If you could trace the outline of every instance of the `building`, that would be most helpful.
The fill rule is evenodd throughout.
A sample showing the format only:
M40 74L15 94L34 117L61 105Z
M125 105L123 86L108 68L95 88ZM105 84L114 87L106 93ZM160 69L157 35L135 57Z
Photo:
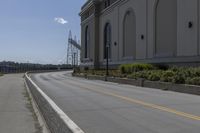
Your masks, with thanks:
M195 63L200 62L200 40L199 42L200 34L200 4L199 0L88 0L83 6L80 13L81 19L82 47L81 56L82 65L96 67L104 66L106 62L106 46L109 46L108 50L109 64L113 65L117 65L125 63L141 62L152 63Z

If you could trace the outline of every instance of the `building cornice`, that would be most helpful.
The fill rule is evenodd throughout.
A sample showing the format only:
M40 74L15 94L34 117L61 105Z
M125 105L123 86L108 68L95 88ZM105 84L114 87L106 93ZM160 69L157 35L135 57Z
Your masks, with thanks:
M104 13L109 11L115 7L117 5L121 4L123 2L130 1L128 0L118 0L113 3L107 8L106 8L100 12L100 15L104 14Z
M79 14L81 16L89 9L93 6L96 6L94 5L98 4L104 0L89 0L82 6L81 11Z

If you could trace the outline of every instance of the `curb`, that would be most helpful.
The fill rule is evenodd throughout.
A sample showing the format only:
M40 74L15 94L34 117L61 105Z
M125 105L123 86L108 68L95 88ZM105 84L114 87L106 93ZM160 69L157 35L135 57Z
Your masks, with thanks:
M28 86L26 82L25 83L25 87L31 100L31 102L34 112L37 117L38 121L40 125L41 128L42 126L42 133L50 133L49 128L48 130L47 124L44 119L42 115L36 102L33 97L33 95L32 95Z
M46 95L32 80L28 75L28 73L26 73L25 76L25 80L28 87L29 88L32 95L37 104L39 109L42 114L51 133L85 133L67 116L55 103L55 102Z
M197 95L200 95L200 86L193 85L181 84L177 84L165 82L155 81L150 81L142 79L129 79L109 77L105 77L93 75L89 75L85 76L77 74L72 74L72 76L79 77L79 78L83 78L91 80L101 80L111 82L123 84L134 85L134 86L145 87L154 89L158 89L168 91L178 92L181 93Z

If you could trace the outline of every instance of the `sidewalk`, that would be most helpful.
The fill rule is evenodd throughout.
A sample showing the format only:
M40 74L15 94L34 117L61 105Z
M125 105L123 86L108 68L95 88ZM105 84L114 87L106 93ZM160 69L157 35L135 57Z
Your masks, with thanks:
M34 115L32 107L28 98L27 95L24 84L23 75L24 74L8 74L10 75L5 75L2 77L0 77L0 133L41 133L41 128L40 130L39 124L36 117Z

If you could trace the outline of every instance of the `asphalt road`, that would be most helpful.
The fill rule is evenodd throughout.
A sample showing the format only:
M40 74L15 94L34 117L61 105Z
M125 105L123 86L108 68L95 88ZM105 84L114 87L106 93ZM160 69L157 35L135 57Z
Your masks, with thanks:
M56 72L52 73L44 73L32 75L32 78L41 89L86 133L200 133L200 96L191 95L153 89L148 88L144 88L101 81L94 81L77 78L71 76L70 72Z

